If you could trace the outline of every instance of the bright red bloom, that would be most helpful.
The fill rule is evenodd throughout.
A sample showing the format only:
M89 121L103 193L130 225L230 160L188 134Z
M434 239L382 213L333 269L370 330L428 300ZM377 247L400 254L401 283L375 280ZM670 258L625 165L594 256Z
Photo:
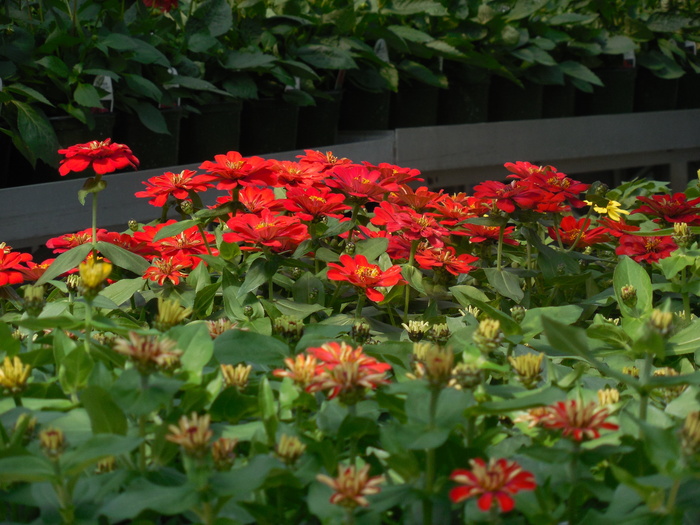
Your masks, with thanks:
M0 286L19 284L24 281L25 272L29 269L22 264L31 261L32 255L28 253L16 252L12 252L10 247L6 247L3 242L0 251Z
M548 230L550 237L555 240L559 237L565 246L571 246L575 243L576 248L582 249L592 245L612 240L606 228L598 227L590 229L591 220L584 218L577 219L572 216L566 216L561 220L557 238L557 229L549 226Z
M653 263L669 256L677 247L671 236L648 236L632 235L628 234L620 237L619 242L619 246L615 249L617 255L627 255L637 262L644 262Z
M421 172L417 169L401 167L387 163L381 163L378 165L374 165L366 161L362 163L370 170L378 170L381 174L381 179L386 182L391 182L403 185L409 182L418 181L422 182L425 180L420 177Z
M281 215L274 215L268 210L264 210L260 215L252 214L238 214L227 221L227 225L232 232L223 234L223 241L228 242L242 242L251 244L253 246L242 246L241 250L260 250L266 246L274 252L279 253L292 250L302 242L308 238L308 230L306 225L300 222L299 218Z
M354 348L344 342L329 342L320 347L308 348L307 353L315 357L318 362L314 376L306 389L309 393L322 390L330 390L329 399L339 396L346 401L357 401L359 397L363 396L366 389L374 389L380 385L390 383L386 378L386 373L391 370L391 365L377 361L376 359L365 354L361 346Z
M346 197L342 194L332 193L331 189L326 187L321 188L309 187L298 187L287 190L287 198L282 201L283 205L287 210L296 214L302 221L312 221L324 217L343 218L343 212L352 208L344 203Z
M67 251L75 247L84 244L92 243L92 232L91 228L88 228L79 232L67 234L49 239L46 243L47 248L53 249L53 253L59 254ZM97 241L104 240L105 235L108 233L106 229L97 229Z
M431 247L418 251L415 255L415 259L419 266L424 269L428 269L443 268L450 273L455 276L468 273L476 267L470 265L479 259L471 254L462 254L458 256L455 253L455 248L448 246L442 247Z
M216 188L222 190L230 190L238 186L255 185L274 185L276 181L275 175L269 168L270 161L255 156L246 158L236 151L231 151L224 155L216 155L213 161L206 161L200 165L200 169L202 169L214 177L217 182Z
M152 280L162 286L167 279L174 285L179 284L180 280L187 277L186 271L192 270L194 259L180 254L175 255L161 258L159 257L155 258L151 261L151 265L144 273L143 278Z
M329 177L324 181L328 186L337 189L356 200L363 201L369 200L376 202L382 201L387 193L398 190L400 186L392 181L383 181L381 172L376 170L369 170L366 166L350 165L341 165L329 170Z
M514 181L509 184L505 184L497 181L486 181L478 184L474 188L474 196L481 199L492 199L497 208L507 213L513 213L517 208L524 209L533 209L541 201L542 193L526 185L519 181Z
M430 190L426 187L420 187L414 191L410 186L403 186L396 192L389 194L389 202L394 204L407 206L420 213L429 207L434 208L439 200L443 195L441 190L437 192Z
M392 266L386 270L383 271L378 265L370 264L367 260L365 256L359 254L354 256L355 257L345 254L340 256L340 264L336 263L329 263L327 275L328 279L339 281L346 281L356 287L364 290L368 298L373 301L378 302L384 300L384 295L375 288L379 287L389 287L404 282L401 275L401 268L397 265Z
M508 512L514 509L515 503L511 495L523 490L533 490L537 487L533 474L523 470L516 462L504 459L491 459L488 464L480 458L470 460L471 470L457 469L452 472L450 479L462 485L451 489L449 496L454 503L459 503L471 497L479 496L477 504L480 510L486 512L492 508L495 499L502 512Z
M272 161L269 168L277 175L277 184L288 188L300 186L308 186L321 185L326 177L322 164L308 163L303 164L291 161Z
M435 218L436 214L432 213L425 213L421 214L416 212L410 208L393 204L384 200L374 211L374 215L370 222L375 225L380 226L385 226L387 231L392 233L399 232L407 239L412 240L426 240L433 246L443 246L442 238L447 237L451 231L439 224Z
M59 174L64 176L71 172L81 172L91 167L95 173L100 175L113 172L130 166L135 169L139 166L139 161L128 146L121 144L112 144L109 138L102 141L93 141L83 144L78 144L57 152L66 157L60 161Z
M593 402L583 405L576 400L567 400L548 407L548 414L539 420L539 424L545 428L552 429L562 429L564 438L570 436L576 441L582 441L586 439L599 439L601 429L618 430L618 425L605 421L609 415L607 410Z
M700 225L700 197L687 201L686 194L678 192L673 195L654 195L651 197L637 197L637 199L645 204L631 212L632 214L639 213L643 213L658 222L662 220L668 223L686 222L690 225Z
M142 182L147 188L146 190L134 193L136 197L150 198L149 203L155 206L160 207L164 206L171 195L177 199L182 200L188 198L191 192L202 192L214 186L211 182L214 177L207 175L197 175L195 171L191 170L184 170L179 173L167 172L160 176L154 177Z
M164 12L169 12L170 10L178 7L178 0L142 0L144 5L147 7L154 7Z
M468 236L471 243L478 243L488 241L498 241L500 230L500 226L490 226L466 223L465 223L458 226L459 229L450 232L456 235L461 235ZM516 246L520 245L516 240L511 238L510 235L514 232L515 228L514 226L507 226L504 230L503 243Z

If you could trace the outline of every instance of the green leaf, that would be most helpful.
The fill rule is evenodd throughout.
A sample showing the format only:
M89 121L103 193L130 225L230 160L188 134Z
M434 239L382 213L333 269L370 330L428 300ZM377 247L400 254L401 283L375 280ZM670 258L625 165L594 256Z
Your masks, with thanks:
M102 241L97 241L98 250L114 264L124 269L135 273L141 275L149 268L150 264L146 259L117 245Z
M92 430L94 434L113 434L126 435L128 428L128 423L125 415L106 390L98 386L91 385L84 389L79 396L82 404L89 416Z
M524 293L521 287L520 279L513 273L503 270L499 270L495 268L484 268L484 271L489 283L495 290L497 292L503 296L511 299L518 303L524 298Z
M225 364L254 363L259 365L277 367L282 366L284 358L288 356L289 352L288 345L273 337L247 331L237 330L228 330L214 340L214 354L219 363Z
M79 83L74 92L74 98L76 103L83 106L95 108L101 108L102 104L99 93L93 85L84 83Z
M48 268L37 282L37 284L44 284L50 280L78 266L87 256L93 247L89 244L82 244L71 249L59 255L53 263Z
M99 434L92 437L80 445L77 449L66 452L61 458L62 473L68 476L78 475L89 466L108 456L118 456L129 452L138 446L141 441L140 437L133 436L129 437L110 434Z
M653 295L650 277L644 268L627 256L623 256L615 269L613 276L613 286L618 305L623 316L639 318L648 315L651 311L653 307ZM634 286L636 293L636 303L632 306L626 305L622 299L622 288L628 285Z

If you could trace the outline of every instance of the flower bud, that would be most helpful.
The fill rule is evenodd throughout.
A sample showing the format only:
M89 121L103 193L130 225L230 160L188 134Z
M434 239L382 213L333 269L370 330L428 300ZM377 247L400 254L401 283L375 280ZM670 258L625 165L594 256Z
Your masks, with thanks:
M637 302L637 293L636 288L632 285L623 285L620 290L620 295L623 303L627 306L631 308L635 306Z
M232 364L221 364L220 367L224 380L225 384L227 388L235 388L239 391L243 391L247 387L250 373L252 370L252 365L247 365L239 364L234 367Z
M510 310L511 316L516 323L521 323L523 320L527 311L523 306L519 305L514 305Z
M472 336L475 343L481 352L485 354L493 352L503 342L504 336L500 328L500 322L497 320L486 318L480 322L479 326Z
M518 376L520 380L527 389L534 388L541 377L544 353L535 354L530 353L513 357L509 357L508 360Z
M276 454L284 463L291 466L302 456L306 449L306 445L301 442L297 436L290 436L283 434L276 446Z

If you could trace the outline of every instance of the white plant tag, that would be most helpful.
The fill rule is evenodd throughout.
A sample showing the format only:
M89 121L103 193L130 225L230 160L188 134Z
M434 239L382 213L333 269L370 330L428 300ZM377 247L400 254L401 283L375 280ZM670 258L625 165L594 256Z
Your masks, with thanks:
M113 113L114 107L114 91L112 79L111 77L104 75L99 75L95 77L93 84L97 88L98 88L103 90L108 93L99 100L109 102L109 111Z
M380 59L387 63L390 63L388 47L386 42L383 38L379 38L375 44L374 49L375 52Z
M623 63L624 67L632 67L632 68L636 66L636 56L634 51L628 51L623 54Z

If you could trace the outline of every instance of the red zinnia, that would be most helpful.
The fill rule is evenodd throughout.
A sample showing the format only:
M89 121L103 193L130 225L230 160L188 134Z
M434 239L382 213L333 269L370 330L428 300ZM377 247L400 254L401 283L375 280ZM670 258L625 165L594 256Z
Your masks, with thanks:
M373 301L378 302L384 300L384 295L375 288L380 287L389 287L403 282L401 275L401 268L397 265L392 266L386 270L382 271L378 265L370 264L367 260L365 256L359 254L354 256L346 254L340 256L340 264L334 263L328 263L329 269L327 273L328 280L346 281L356 287L364 290L368 298Z
M677 247L671 236L641 236L628 234L620 236L619 245L616 249L616 255L627 255L637 262L644 262L653 263L669 256Z
M59 154L64 155L65 159L61 160L59 168L60 175L64 176L71 172L80 172L90 167L99 175L113 172L130 166L135 169L139 166L139 161L128 146L121 144L112 144L109 138L102 141L93 141L83 144L79 144L58 151Z
M164 206L171 195L177 199L182 200L188 198L190 191L197 192L202 192L214 186L210 181L214 178L208 175L197 175L195 171L191 170L184 170L179 173L167 172L160 176L154 177L142 182L147 188L146 190L134 193L136 197L150 198L149 203L155 206L160 207Z
M514 508L515 503L511 495L523 490L533 490L537 487L533 474L523 470L516 462L503 459L491 459L488 464L480 458L470 460L471 470L457 469L452 472L450 479L463 485L453 488L449 495L451 500L455 503L459 503L471 497L480 496L477 503L480 510L486 512L490 510L495 499L502 512L509 512Z

